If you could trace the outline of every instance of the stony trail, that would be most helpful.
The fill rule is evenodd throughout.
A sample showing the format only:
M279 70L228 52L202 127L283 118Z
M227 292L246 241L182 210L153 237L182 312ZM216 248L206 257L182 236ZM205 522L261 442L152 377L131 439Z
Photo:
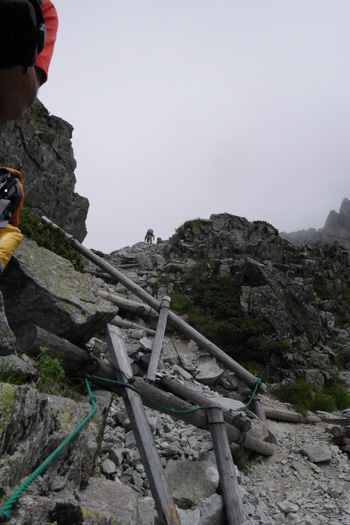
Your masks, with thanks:
M325 422L314 424L287 423L268 420L269 429L276 436L275 453L272 457L258 457L249 461L247 474L242 475L241 484L247 517L245 524L276 524L293 523L309 525L325 525L350 524L350 464L349 457L333 444ZM315 464L302 451L311 445L330 452L331 460ZM265 406L287 409L285 405L268 396L263 396L262 400Z

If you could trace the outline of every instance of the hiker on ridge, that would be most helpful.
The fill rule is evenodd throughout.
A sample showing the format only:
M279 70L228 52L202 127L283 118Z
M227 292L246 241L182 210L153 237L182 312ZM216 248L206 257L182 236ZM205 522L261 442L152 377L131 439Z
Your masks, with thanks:
M147 242L149 244L153 244L154 237L155 239L154 233L152 229L148 229L146 234L145 237L144 242Z

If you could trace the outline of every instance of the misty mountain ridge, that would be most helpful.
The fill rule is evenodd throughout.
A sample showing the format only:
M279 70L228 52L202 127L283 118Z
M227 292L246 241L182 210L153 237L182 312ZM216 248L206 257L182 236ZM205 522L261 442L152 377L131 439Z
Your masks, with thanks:
M329 213L325 223L324 227L319 229L311 228L290 233L280 232L280 236L292 243L300 245L307 244L314 246L318 246L322 244L327 244L343 246L345 249L350 250L350 201L348 198L344 198L341 204L339 212L332 210Z

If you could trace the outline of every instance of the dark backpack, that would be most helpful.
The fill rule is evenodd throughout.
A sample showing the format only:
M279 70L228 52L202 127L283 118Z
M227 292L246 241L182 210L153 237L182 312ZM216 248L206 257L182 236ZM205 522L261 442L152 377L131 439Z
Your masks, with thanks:
M10 221L16 227L18 224L18 220L19 212L22 206L24 197L23 186L23 178L21 173L15 169L0 167L0 228L5 228Z
M42 2L41 0L0 0L0 69L6 69L21 65L26 70L34 64L38 55L43 48L46 36L46 28L40 6Z

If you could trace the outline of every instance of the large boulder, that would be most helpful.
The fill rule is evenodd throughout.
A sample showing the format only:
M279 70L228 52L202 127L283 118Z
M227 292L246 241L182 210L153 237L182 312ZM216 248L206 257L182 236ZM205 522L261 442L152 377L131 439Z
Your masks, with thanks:
M58 336L77 344L84 344L110 321L118 313L118 308L111 303L99 297L97 293L97 288L91 276L75 271L71 263L65 259L44 248L40 247L33 241L24 239L5 270L0 283L0 288L3 294L7 318L10 326L15 334L25 325L34 324Z

